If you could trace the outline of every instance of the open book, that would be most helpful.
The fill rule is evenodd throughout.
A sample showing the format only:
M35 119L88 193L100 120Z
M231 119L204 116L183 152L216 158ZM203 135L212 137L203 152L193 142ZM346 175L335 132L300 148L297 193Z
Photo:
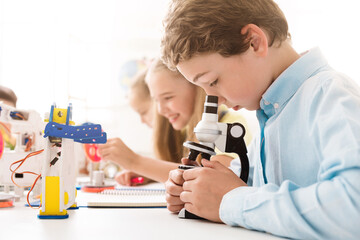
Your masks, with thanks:
M117 188L113 190L105 190L99 193L94 193L78 192L77 200L78 206L83 207L143 207L166 207L165 190L163 185L156 185L158 187L151 187L155 185L150 185L151 186L137 187L127 187Z

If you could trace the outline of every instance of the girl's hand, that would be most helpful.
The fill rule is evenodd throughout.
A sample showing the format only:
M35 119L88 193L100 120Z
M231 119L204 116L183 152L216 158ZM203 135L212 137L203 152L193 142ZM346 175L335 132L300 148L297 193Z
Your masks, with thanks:
M133 186L145 184L146 184L152 181L151 180L133 172L126 170L122 170L124 171L119 172L115 177L116 182L122 185L127 186ZM131 180L134 178L139 178L137 177L142 177L144 181L142 183L134 182Z
M108 139L107 143L105 144L100 144L99 147L99 151L102 158L102 159L107 160L113 161L119 164L122 168L126 169L131 170L135 160L136 160L137 156L137 154L133 152L130 148L126 146L124 142L119 138L115 138L111 139Z

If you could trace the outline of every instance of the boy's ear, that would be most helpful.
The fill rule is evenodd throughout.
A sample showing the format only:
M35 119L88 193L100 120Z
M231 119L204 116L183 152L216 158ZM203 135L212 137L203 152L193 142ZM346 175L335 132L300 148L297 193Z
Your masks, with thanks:
M246 35L246 39L250 42L250 47L257 55L262 56L266 56L268 51L268 41L267 36L263 30L261 28L254 24L247 24L249 25L245 25L241 30L241 35Z

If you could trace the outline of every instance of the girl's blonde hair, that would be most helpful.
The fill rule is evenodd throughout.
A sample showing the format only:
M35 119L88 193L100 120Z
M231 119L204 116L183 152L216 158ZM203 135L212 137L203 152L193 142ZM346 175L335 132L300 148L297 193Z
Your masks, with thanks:
M183 149L182 144L184 140L184 136L181 132L174 129L168 120L168 119L156 112L155 117L155 121L153 131L153 143L155 155L158 159L160 159L172 162L179 163L183 155L182 153Z
M189 150L183 147L183 143L186 141L197 141L196 137L193 131L196 125L201 119L203 110L203 106L205 99L206 95L203 89L195 85L191 85L196 89L196 93L194 105L194 110L192 115L188 123L184 129L180 131L174 129L168 120L168 119L156 113L154 128L154 147L157 157L168 160L169 159L173 159L173 162L180 162L181 158L187 156ZM175 78L181 78L185 81L188 81L177 71L173 71L168 68L160 59L156 59L148 71L151 72L168 71Z
M148 71L148 68L146 68L141 71L132 78L130 84L130 91L137 91L140 95L136 97L138 97L144 99L146 102L147 100L151 101L151 98L149 89L145 81L145 78Z
M241 35L241 29L248 24L254 24L265 30L269 37L269 46L272 46L274 42L280 43L289 37L288 26L285 16L276 3L272 0L172 0L167 14L163 22L165 29L161 44L163 61L167 64L170 69L174 69L179 62L188 60L199 53L218 53L225 57L243 53L250 47L250 40L246 33Z

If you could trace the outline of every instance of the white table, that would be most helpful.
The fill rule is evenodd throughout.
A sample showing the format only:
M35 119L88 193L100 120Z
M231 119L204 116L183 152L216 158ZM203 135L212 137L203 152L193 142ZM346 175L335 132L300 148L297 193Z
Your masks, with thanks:
M22 239L26 240L31 239L41 240L42 239L51 240L61 239L65 240L72 239L83 239L81 240L96 239L102 240L109 239L139 239L143 240L156 239L177 239L181 240L200 239L213 240L236 239L280 239L272 235L236 227L231 227L224 224L219 224L201 220L179 219L176 214L172 214L165 208L80 208L77 210L68 210L69 215L69 219L49 220L41 220L37 218L38 210L33 209L24 206L24 202L16 202L14 207L0 209L0 240L13 239Z

